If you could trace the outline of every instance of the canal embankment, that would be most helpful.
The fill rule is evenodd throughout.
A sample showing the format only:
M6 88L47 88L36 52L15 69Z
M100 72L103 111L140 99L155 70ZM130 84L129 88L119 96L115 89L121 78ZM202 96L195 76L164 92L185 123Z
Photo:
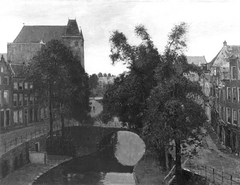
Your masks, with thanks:
M30 163L15 171L10 174L3 179L0 183L2 185L31 185L37 178L51 169L63 163L72 159L72 157L64 156L48 156L46 164L34 164Z
M146 184L157 185L162 184L162 182L164 178L167 174L166 172L161 171L161 168L155 156L150 154L147 154L143 156L143 157L135 166L133 170L134 175L135 179L136 185L148 185Z

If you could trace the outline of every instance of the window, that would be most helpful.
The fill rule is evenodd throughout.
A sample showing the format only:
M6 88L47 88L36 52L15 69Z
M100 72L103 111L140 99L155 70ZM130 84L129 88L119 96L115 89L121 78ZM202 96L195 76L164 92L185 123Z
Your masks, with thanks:
M5 126L5 114L4 110L1 110L0 113L0 124L2 128Z
M75 41L75 45L77 48L78 44L78 41Z
M23 90L23 82L19 82L19 90Z
M19 95L15 94L13 96L13 106L17 106L18 96Z
M237 125L237 111L235 110L233 110L233 124Z
M41 120L44 119L44 108L41 108L41 112L40 117Z
M10 110L6 110L6 125L7 127L10 123Z
M227 99L230 100L231 100L231 88L227 87Z
M19 106L21 106L23 105L23 94L19 94L19 102L18 100Z
M35 105L38 104L38 95L39 94L35 93L35 98L34 99Z
M16 125L18 122L18 111L13 111L13 121Z
M9 91L8 90L4 90L4 97L3 95L4 99L4 104L8 104L9 102Z
M28 95L26 93L24 96L24 106L27 106L28 104Z
M36 107L34 110L34 121L38 121L38 109Z
M34 83L30 82L30 89L33 89L33 84Z
M233 101L237 101L237 91L235 87L233 88L232 89L233 97Z
M222 118L220 119L225 120L224 118L225 114L225 107L222 107L221 114L222 112L221 117Z
M21 110L19 110L19 123L23 123L23 111Z
M240 101L240 88L238 88L238 101Z
M240 109L238 109L238 125L240 125Z
M237 75L236 66L232 66L231 69L231 78L232 80L236 80L237 79Z
M14 82L13 86L14 84L14 89L17 90L18 88L18 84L19 83L15 82Z
M8 76L4 76L3 84L5 85L9 85L9 77Z
M33 105L34 103L34 97L32 93L30 96L30 98L29 105Z
M28 82L25 82L24 85L24 89L28 89Z
M1 68L1 72L2 74L4 70L2 66Z
M2 91L0 89L0 105L2 105Z
M231 113L230 108L227 108L227 122L230 123L231 123Z

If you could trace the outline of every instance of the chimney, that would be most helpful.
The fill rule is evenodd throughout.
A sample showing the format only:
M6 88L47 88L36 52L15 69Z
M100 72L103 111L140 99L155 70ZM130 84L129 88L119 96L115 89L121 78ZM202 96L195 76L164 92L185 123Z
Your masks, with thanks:
M227 42L225 40L223 43L223 46L227 46Z

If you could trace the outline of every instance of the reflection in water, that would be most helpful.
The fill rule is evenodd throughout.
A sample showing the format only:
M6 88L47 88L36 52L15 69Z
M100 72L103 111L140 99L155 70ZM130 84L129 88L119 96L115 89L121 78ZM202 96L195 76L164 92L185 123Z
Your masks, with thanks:
M98 153L78 158L72 160L64 163L46 173L36 180L32 185L39 185L37 184L46 185L59 185L63 184L72 185L82 185L80 184L87 185L112 185L116 184L121 185L133 185L135 184L132 172L134 168L129 166L124 166L118 163L116 159L107 157L99 157L103 156Z

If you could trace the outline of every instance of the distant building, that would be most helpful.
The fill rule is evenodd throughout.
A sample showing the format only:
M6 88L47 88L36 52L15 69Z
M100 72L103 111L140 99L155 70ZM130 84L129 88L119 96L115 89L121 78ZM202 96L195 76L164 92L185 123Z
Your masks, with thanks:
M187 56L187 61L189 64L193 64L200 67L206 64L207 62L204 56ZM188 78L192 81L198 81L200 80L200 76L196 73L190 72L192 73L188 74Z
M12 63L17 64L28 63L42 46L48 42L53 39L62 41L64 44L72 50L74 56L78 58L81 62L82 67L84 68L84 40L82 30L79 30L76 20L68 20L68 24L65 26L54 26L50 25L42 26L36 25L32 26L28 26L24 25L22 29L18 35L12 43L8 43L7 48L7 59Z

